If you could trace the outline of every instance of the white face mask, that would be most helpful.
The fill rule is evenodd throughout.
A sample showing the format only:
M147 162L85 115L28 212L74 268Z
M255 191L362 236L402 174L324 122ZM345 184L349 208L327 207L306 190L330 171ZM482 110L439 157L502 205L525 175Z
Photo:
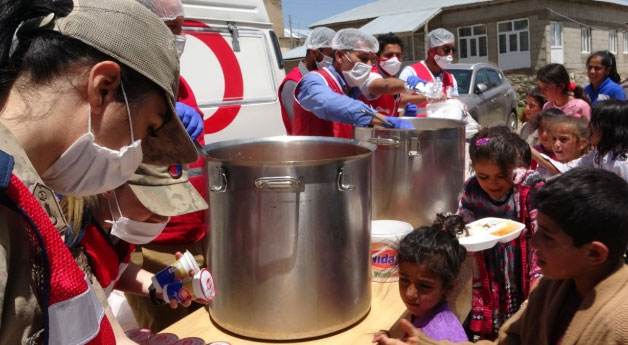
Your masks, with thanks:
M136 221L123 216L122 215L115 191L113 190L114 199L120 216L117 220L106 220L106 223L112 224L111 234L129 243L141 245L151 242L154 239L161 233L167 224L170 218L164 223L152 223ZM109 200L107 201L112 219L114 218L111 206Z
M183 54L186 42L186 36L184 35L174 35L175 39L175 42L177 53L179 57Z
M343 75L347 83L351 87L361 87L368 80L372 67L367 64L360 62L354 62L345 54L348 61L354 63L353 68L349 71L342 71Z
M134 140L130 111L124 87L121 85L126 106L131 136L131 144L123 147L118 151L101 146L94 142L94 136L91 131L91 108L88 117L88 132L77 139L41 176L44 183L57 192L69 196L86 196L99 194L117 188L128 180L139 166L143 158L141 140Z
M395 56L393 56L393 57L386 60L380 60L379 62L379 66L387 73L392 76L397 74L399 72L401 65L401 61Z
M330 56L325 55L321 53L323 56L323 57L322 61L315 61L318 70L331 66L333 62L333 58Z
M434 56L434 59L436 63L441 69L445 69L449 67L449 66L453 61L453 55L442 56L437 54L437 55Z

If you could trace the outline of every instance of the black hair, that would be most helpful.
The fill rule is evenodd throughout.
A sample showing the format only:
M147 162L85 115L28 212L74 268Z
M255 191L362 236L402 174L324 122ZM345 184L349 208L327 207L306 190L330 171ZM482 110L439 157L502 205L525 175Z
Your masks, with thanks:
M494 127L483 128L472 137L469 147L469 154L472 164L485 160L490 161L498 165L503 173L508 175L508 172L516 167L518 156L516 145L506 136L511 132L509 128L505 126L496 126Z
M511 132L506 134L505 134L507 138L515 147L517 154L517 162L516 166L528 169L530 168L532 158L531 153L530 145L516 133Z
M587 68L591 58L596 57L600 57L601 63L606 67L610 67L609 74L610 79L616 83L621 83L621 78L617 71L616 59L614 55L610 52L605 50L606 51L597 51L592 54L588 57L586 62Z
M601 132L601 141L596 145L597 153L596 160L599 164L600 159L608 153L612 153L613 159L624 159L628 158L628 102L619 100L612 99L599 102L594 106L592 111L590 125L592 129L599 129Z
M547 83L558 85L562 84L562 88L563 94L567 94L569 92L570 78L568 73L564 66L560 64L553 63L545 66L540 69L537 73L537 80L542 82ZM583 88L577 84L574 91L573 89L574 97L586 101L590 105L591 103Z
M455 215L446 216L439 213L431 227L426 226L417 228L406 236L401 240L397 249L399 265L404 262L408 262L417 265L422 264L426 264L431 271L441 277L445 288L451 287L459 273L461 264L466 259L466 250L458 241L456 235L464 232L465 224L461 216Z
M529 97L534 98L540 106L542 108L546 101L541 92L539 87L538 86L533 89L527 92L525 96L526 98ZM528 120L522 111L521 115L520 116L520 121L525 122L529 121Z
M400 37L395 34L391 32L390 32L386 34L377 35L377 39L379 43L379 49L377 53L378 56L383 52L386 45L391 44L398 44L402 49L403 51L403 43Z
M538 211L542 213L559 225L563 232L573 239L574 246L579 247L593 241L603 242L609 249L608 261L620 261L628 244L628 183L613 173L601 169L587 168L575 168L549 181L543 186L533 191L532 201Z
M21 76L28 78L28 83L42 85L48 83L58 76L70 73L75 67L92 65L101 61L113 61L120 65L122 82L126 87L126 91L129 102L141 102L149 92L162 90L156 84L144 76L113 58L78 40L53 31L43 30L18 30L20 24L27 26L36 22L41 17L51 13L61 17L70 13L74 3L70 0L30 0L26 1L0 0L0 99L4 98L9 90ZM12 50L13 35L16 31L19 44ZM118 102L124 100L120 89L117 94Z

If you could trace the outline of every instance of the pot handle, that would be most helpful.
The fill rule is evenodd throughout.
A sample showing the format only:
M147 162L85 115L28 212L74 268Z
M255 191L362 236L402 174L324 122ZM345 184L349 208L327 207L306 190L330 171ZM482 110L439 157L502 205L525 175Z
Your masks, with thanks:
M409 149L408 154L411 158L412 157L420 156L421 154L420 150L421 150L419 138L417 137L411 137L410 140L410 151Z
M299 179L294 177L288 176L282 176L278 177L265 177L257 178L254 182L256 189L282 190L303 191L304 189L303 182Z
M222 182L220 186L213 186L215 185L210 186L210 191L213 192L219 192L221 193L226 191L227 189L227 178L225 172L222 168L217 168L221 177Z
M344 177L343 169L345 168L341 168L338 173L337 180L337 182L338 190L343 192L346 191L353 191L356 189L355 185L345 185L343 182L343 175Z
M397 140L389 138L370 138L368 141L371 143L375 144L379 147L391 147L398 148L400 143L399 144L399 140Z

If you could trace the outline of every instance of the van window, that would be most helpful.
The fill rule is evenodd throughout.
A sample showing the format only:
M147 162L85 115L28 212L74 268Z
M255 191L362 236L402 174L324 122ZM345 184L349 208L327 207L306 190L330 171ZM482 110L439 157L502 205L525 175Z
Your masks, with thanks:
M275 54L277 58L277 62L279 69L283 69L284 67L284 62L283 60L279 42L277 37L274 31L270 29L270 36L272 41Z
M187 37L185 49L181 59L181 76L185 78L194 92L199 107L214 107L224 105L231 105L270 102L276 101L277 78L274 66L277 62L273 56L275 51L271 46L263 31L249 28L238 30L240 51L235 53L232 48L232 37L226 26L222 27L215 25L209 27L183 27Z

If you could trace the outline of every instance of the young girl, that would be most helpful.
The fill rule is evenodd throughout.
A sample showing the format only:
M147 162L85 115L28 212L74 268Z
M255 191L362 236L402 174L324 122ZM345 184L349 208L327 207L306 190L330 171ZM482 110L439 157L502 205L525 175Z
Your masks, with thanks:
M533 148L549 157L554 158L553 149L553 144L550 132L549 133L553 119L560 116L565 116L561 109L554 108L544 109L535 117L533 126L537 128L537 132L538 144L533 146ZM537 162L532 160L530 170L537 170Z
M585 119L568 116L560 116L553 119L550 131L553 145L552 148L557 161L565 163L578 158L588 152L589 142L589 134L588 123Z
M525 103L525 107L521 113L520 120L523 124L520 130L520 135L522 139L526 140L530 139L530 145L538 145L538 137L534 133L536 132L535 121L533 121L537 114L541 111L543 106L546 102L538 87L537 87L526 94Z
M590 119L591 108L587 96L582 88L570 82L570 78L566 69L561 64L549 64L540 69L537 74L537 82L542 94L547 100L542 109L554 108L558 108L568 115L576 116L579 115ZM571 96L570 92L574 93Z
M610 171L614 173L628 181L628 102L617 100L608 100L597 103L594 109L590 124L591 135L590 136L590 144L596 148L594 150L577 159L564 164L555 160L543 156L536 150L532 150L533 158L552 173L555 174L566 171L572 168L582 166L594 167Z
M456 215L444 216L439 214L431 227L424 226L416 229L401 240L398 249L399 281L399 290L403 301L411 315L411 321L415 327L421 328L423 332L436 340L448 340L453 342L468 341L466 334L458 318L450 309L446 301L447 296L453 291L461 265L466 257L466 249L460 245L456 237L456 233L462 233L465 225L461 217Z
M509 243L499 243L491 249L475 253L476 267L473 279L473 293L471 319L469 324L470 330L483 338L494 339L502 323L516 312L527 297L531 285L540 276L539 271L527 241L535 229L536 213L530 202L529 192L544 183L539 174L533 171L516 168L518 155L516 147L508 137L502 134L500 128L485 128L478 132L472 139L469 152L475 174L465 183L463 196L460 202L458 212L467 223L486 217L496 217L514 220L525 224L527 229L520 237Z
M617 71L615 56L608 51L597 51L589 56L586 66L587 70L587 74L590 82L584 89L593 106L598 102L609 99L614 99L625 100L626 98L623 89L619 84L621 79Z

